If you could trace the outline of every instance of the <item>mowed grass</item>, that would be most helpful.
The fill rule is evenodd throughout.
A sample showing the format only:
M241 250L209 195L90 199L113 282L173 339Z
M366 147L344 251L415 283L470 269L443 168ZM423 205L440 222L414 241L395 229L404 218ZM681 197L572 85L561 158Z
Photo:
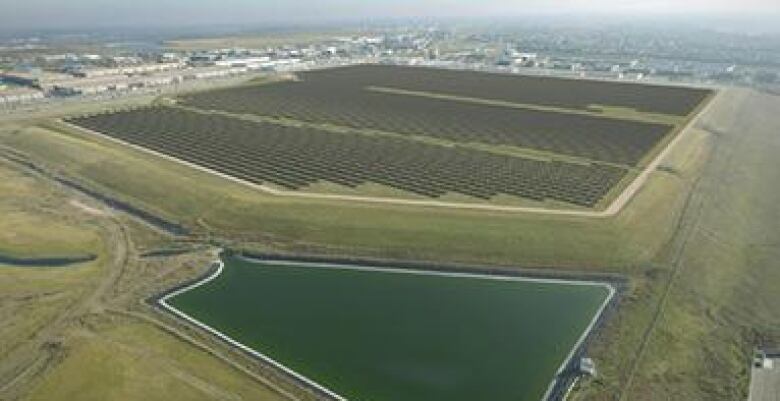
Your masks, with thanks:
M691 199L691 209L682 220L682 233L677 240L679 254L664 255L664 261L678 269L677 277L672 286L653 335L648 343L646 355L638 366L636 382L626 393L626 400L677 399L703 400L722 399L747 399L748 358L752 347L764 341L778 343L780 339L780 270L777 263L780 257L780 191L777 186L780 176L777 155L780 150L780 122L776 112L780 99L775 96L746 92L736 92L734 106L719 110L709 122L714 132L714 153ZM698 378L697 385L679 385L688 381L690 377ZM665 354L662 361L655 354Z
M620 368L606 363L600 379L586 385L574 400L660 400L734 400L747 398L748 365L752 347L765 341L777 343L780 339L780 294L777 290L780 274L776 261L780 256L780 227L776 224L780 216L780 195L776 183L780 181L777 154L780 149L780 139L776 134L780 126L775 110L780 103L779 97L734 89L728 92L728 101L722 101L705 121L708 132L703 132L710 155L678 225L679 229L645 274L642 281L657 282L634 292L626 302L612 334L605 338L596 351L607 361L643 351L637 364ZM642 298L661 300L670 279L672 284L659 310L657 305L641 303ZM650 326L640 318L657 314L657 320Z
M68 204L68 200L36 178L24 175L7 164L0 163L0 256L15 259L62 258L96 255L97 259L91 262L59 267L36 266L32 267L22 267L0 263L0 351L0 382L6 383L16 366L23 366L36 358L38 339L41 330L64 315L95 282L101 271L106 255L106 247L102 240L100 228L91 223L88 216L79 215L77 210Z
M93 284L101 269L100 261L55 268L35 267L14 267L0 264L0 293L2 297L0 304L0 319L3 323L0 327L0 375L4 380L3 373L9 373L4 369L16 363L36 356L37 349L29 349L30 353L17 351L27 349L34 344L33 340L41 329L62 316Z
M125 322L120 325L111 324L92 332L78 333L67 358L63 361L26 397L25 401L44 401L165 400L193 401L198 400L244 400L273 401L285 399L206 353L199 351L152 326L136 322Z
M96 254L100 247L99 235L94 230L87 227L81 227L62 212L63 209L73 208L64 199L54 199L53 193L33 178L25 176L13 170L8 165L0 164L0 217L0 255L19 258L66 257Z
M301 264L259 263L229 256L221 275L207 284L177 296L170 301L176 308L289 367L349 400L396 401L468 401L482 399L497 401L537 401L542 399L556 372L610 293L606 286L412 274L395 272L330 268Z
M0 264L0 395L0 399L39 400L193 400L234 399L274 401L283 399L265 386L227 364L185 343L147 323L103 315L100 307L80 316L82 306L112 267L110 263L114 244L104 242L106 217L92 215L69 203L73 198L43 179L23 174L15 165L0 162L0 254L17 258L40 258L97 255L96 261L59 267L23 267ZM139 225L128 229L136 237L151 237L147 228ZM125 280L138 273L135 269L124 273ZM44 363L50 366L48 370L38 371L35 367ZM22 387L4 388L9 383L21 383ZM18 376L28 368L30 373ZM114 292L111 301L118 299Z
M617 219L598 219L371 204L335 201L318 201L270 196L232 182L85 134L47 127L29 127L16 134L4 136L0 140L11 145L86 181L96 188L111 193L171 219L224 236L256 248L281 251L305 251L340 255L385 257L520 265L524 266L612 270L624 270L648 260L663 245L664 237L670 232L675 211L681 203L680 189L685 185L684 180L661 173L653 177L625 211Z

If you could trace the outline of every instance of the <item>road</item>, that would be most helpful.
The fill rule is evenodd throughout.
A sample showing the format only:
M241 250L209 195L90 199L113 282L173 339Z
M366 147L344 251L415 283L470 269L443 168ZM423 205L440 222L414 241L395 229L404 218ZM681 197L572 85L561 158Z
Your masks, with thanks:
M773 362L773 369L752 366L751 379L748 401L780 401L780 355L771 359Z

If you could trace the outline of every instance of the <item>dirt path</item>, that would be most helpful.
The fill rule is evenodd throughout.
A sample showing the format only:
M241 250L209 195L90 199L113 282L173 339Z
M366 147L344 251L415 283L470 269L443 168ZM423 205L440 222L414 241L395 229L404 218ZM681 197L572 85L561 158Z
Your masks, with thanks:
M72 206L88 214L103 217L111 215L108 211L95 207L86 204L77 199L73 199L68 203Z
M620 212L630 201L646 182L650 176L673 150L683 137L689 135L690 131L703 119L707 117L716 103L718 103L723 95L722 93L715 96L699 114L689 122L673 140L651 161L634 181L626 187L626 188L610 205L604 212L604 216L613 216Z
M11 350L4 358L0 368L0 399L14 399L24 392L29 386L54 366L62 358L64 339L68 330L84 316L100 310L106 296L117 284L128 265L133 244L124 225L118 218L109 215L102 211L85 204L73 197L69 204L90 215L98 215L106 218L99 220L105 243L108 247L106 260L101 263L95 282L90 282L84 290L52 319L41 323L33 336Z

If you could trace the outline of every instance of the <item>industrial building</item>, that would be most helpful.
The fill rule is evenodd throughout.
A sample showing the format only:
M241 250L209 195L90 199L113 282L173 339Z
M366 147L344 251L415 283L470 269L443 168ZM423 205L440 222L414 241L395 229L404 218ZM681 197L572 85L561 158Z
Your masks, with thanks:
M42 91L25 87L21 87L17 88L13 88L0 91L0 107L14 104L31 102L43 99L45 96Z
M261 71L288 71L307 65L295 59L272 60L269 56L253 55L241 57L231 57L206 55L210 61L203 63L184 59L175 61L170 57L164 62L128 65L117 67L100 67L77 65L62 69L63 72L53 72L39 68L27 70L0 72L0 80L11 85L10 89L0 90L0 106L6 107L10 105L31 102L49 97L90 96L111 93L126 93L145 88L156 88L181 84L188 81L225 78Z
M185 63L175 62L168 63L156 63L126 66L111 68L81 68L70 71L74 77L90 78L121 75L133 75L154 73L179 69L185 67Z

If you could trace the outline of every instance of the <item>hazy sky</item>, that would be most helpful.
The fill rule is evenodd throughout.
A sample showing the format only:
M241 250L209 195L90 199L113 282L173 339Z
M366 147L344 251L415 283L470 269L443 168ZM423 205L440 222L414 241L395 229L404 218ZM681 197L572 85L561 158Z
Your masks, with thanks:
M0 0L0 27L7 29L27 28L31 29L72 27L143 26L218 24L239 24L290 23L390 17L517 16L540 13L551 14L583 13L645 15L671 14L684 15L693 13L780 15L780 1L776 0L285 0Z

